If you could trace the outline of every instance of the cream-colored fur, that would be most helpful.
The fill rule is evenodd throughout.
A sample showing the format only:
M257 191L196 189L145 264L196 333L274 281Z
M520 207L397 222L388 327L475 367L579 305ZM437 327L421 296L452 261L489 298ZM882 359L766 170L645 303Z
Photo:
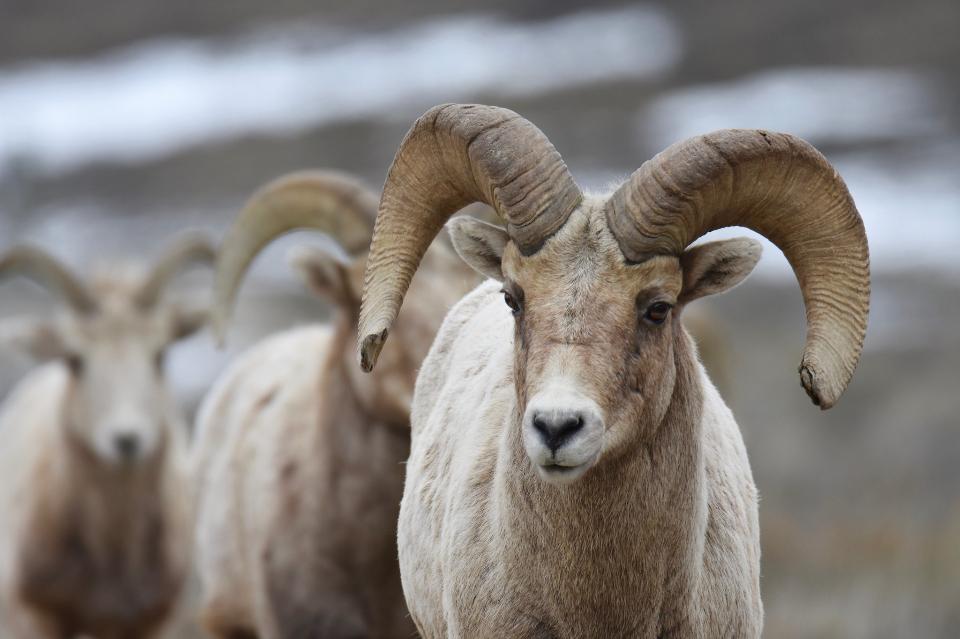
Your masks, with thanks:
M297 260L316 289L336 302L334 325L298 328L270 337L248 351L231 366L205 400L198 419L198 438L193 455L200 499L196 537L197 558L203 589L203 619L208 631L218 637L298 638L302 637L347 638L351 637L408 638L415 632L404 603L396 557L395 532L409 442L409 412L416 372L446 311L477 282L475 275L446 247L438 243L431 247L396 326L401 338L384 351L383 366L373 375L362 374L355 365L356 317L364 259L337 264L322 256Z
M467 296L448 314L418 377L411 420L413 435L398 529L400 567L406 600L419 630L426 639L498 637L552 639L611 637L759 637L762 624L756 491L738 425L697 361L694 345L678 320L684 304L704 281L684 283L678 259L662 257L638 265L626 264L600 212L601 199L589 197L538 253L524 258L510 242L502 253L503 284L489 280ZM580 393L600 409L604 430L599 456L578 478L568 482L544 480L524 444L527 401L561 377L575 382ZM676 306L663 326L646 326L638 315L638 300L666 299ZM502 297L501 287L524 297L523 312L514 320ZM728 286L742 280L759 254L742 258L735 276L723 276ZM716 280L705 281L714 293Z
M101 278L94 290L101 307L89 317L67 314L54 323L20 324L35 355L76 358L84 369L72 369L61 361L44 364L21 381L4 404L0 420L0 463L4 480L0 485L0 624L17 639L63 639L83 634L103 639L149 638L159 633L176 607L188 560L189 518L186 496L186 428L168 393L160 366L162 348L202 325L199 314L189 319L169 304L142 310L132 302L140 280L116 278L114 273ZM138 435L138 454L123 456L111 446L118 428Z

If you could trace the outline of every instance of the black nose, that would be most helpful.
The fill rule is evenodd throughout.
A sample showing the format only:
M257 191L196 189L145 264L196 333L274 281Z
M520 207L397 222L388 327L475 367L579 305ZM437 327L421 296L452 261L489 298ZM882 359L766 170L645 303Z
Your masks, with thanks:
M539 433L544 443L554 453L562 446L577 432L584 426L583 415L577 412L562 412L553 414L536 413L533 418L533 426Z
M136 435L128 433L119 434L114 437L114 445L116 450L121 457L125 459L131 459L137 456L139 448L139 441Z

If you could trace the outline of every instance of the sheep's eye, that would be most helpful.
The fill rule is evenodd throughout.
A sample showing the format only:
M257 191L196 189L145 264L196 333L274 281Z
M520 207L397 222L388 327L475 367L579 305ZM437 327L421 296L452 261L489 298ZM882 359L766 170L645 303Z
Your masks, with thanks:
M672 307L668 302L656 302L647 308L644 314L644 319L653 324L658 325L662 324L667 318Z
M84 363L81 356L74 354L70 354L66 356L65 361L67 367L73 377L78 377L82 374L84 367Z
M519 315L521 308L519 302L515 298L509 291L503 290L502 293L503 293L505 302L510 309L513 315L515 316Z

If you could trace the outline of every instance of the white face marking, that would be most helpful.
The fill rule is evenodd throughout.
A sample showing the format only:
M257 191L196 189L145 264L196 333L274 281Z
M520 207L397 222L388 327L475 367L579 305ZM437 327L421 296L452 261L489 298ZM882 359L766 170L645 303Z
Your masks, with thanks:
M523 441L526 452L541 478L552 483L566 483L576 480L594 464L599 457L603 446L604 424L600 409L595 402L580 393L574 380L564 377L555 377L547 382L528 402L523 421Z
M155 457L163 445L167 428L174 423L171 400L167 391L162 368L163 351L175 337L173 311L165 306L141 311L130 299L129 289L122 288L109 297L101 296L102 310L91 316L69 316L61 329L72 380L66 406L68 427L77 439L106 464L131 468Z

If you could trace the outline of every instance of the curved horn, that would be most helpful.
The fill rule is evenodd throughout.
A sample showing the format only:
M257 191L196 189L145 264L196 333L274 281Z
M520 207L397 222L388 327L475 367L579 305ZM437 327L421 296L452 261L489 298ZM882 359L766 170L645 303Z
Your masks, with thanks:
M824 157L807 142L786 134L752 130L723 130L677 143L641 166L606 204L606 220L627 259L639 262L655 254L679 254L692 242L711 230L729 226L743 226L764 235L782 250L792 267L800 285L806 309L807 337L799 369L802 384L814 403L825 409L830 408L844 391L860 358L869 308L869 263L868 246L862 220L842 179Z
M181 237L171 246L167 250L155 264L136 294L135 301L140 308L150 308L156 304L162 293L174 276L184 269L194 264L212 263L216 255L216 251L206 237L199 233L191 233Z
M30 246L20 246L11 249L0 258L0 278L12 275L20 275L31 279L45 287L60 294L76 312L87 314L97 311L97 301L85 284L77 278L69 268L46 252L38 248Z
M258 253L277 237L300 229L314 229L330 235L350 254L362 252L369 245L377 204L376 196L367 188L354 179L342 174L320 171L303 171L281 177L269 183L253 195L236 219L221 248L217 263L213 328L218 341L222 342L240 284L249 266Z
M509 234L524 255L534 254L566 221L583 197L557 151L537 127L510 110L491 106L450 104L433 107L416 121L401 144L389 172L384 187L365 274L359 326L360 366L366 371L371 371L420 260L446 220L463 206L478 201L492 205L506 222Z

